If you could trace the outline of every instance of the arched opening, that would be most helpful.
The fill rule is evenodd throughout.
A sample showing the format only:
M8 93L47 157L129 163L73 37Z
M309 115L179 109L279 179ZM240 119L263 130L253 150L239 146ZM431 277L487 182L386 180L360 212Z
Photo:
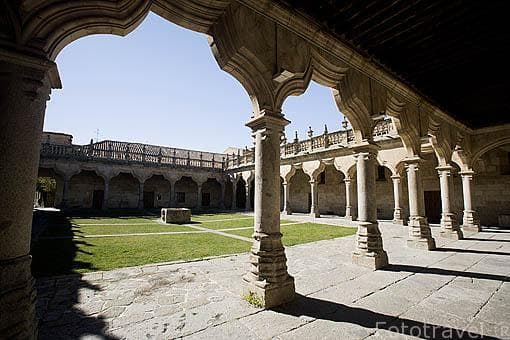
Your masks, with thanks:
M429 223L436 224L440 224L442 210L441 205L441 195L439 178L437 169L438 165L438 161L436 155L432 153L421 156L424 160L420 165L420 171L422 176L424 196L425 214Z
M196 208L198 205L198 186L196 182L192 178L188 176L182 176L175 184L175 203L177 207L190 208Z
M239 209L245 209L246 207L246 183L244 179L243 178L239 178L237 182L236 191L236 208Z
M510 227L510 143L499 145L480 154L473 164L473 169L475 173L472 179L472 187L471 191L473 208L478 212L478 216L482 225L489 226Z
M345 178L341 172L336 169L333 165L326 165L326 166L323 172L319 174L318 188L319 188L318 196L320 213L322 215L336 215L343 216L345 213L345 185L344 180Z
M34 206L43 208L52 207L59 207L61 203L62 199L63 189L63 177L50 168L38 168L38 176L36 186L36 193L34 201Z
M295 173L290 180L290 197L289 201L293 212L300 213L309 213L311 209L311 197L310 180L308 175L304 173L303 169L297 169Z
M170 182L161 175L154 175L145 181L144 185L143 200L143 205L145 209L155 208L170 207Z
M68 198L67 207L73 208L101 209L103 204L104 192L104 179L98 175L94 171L86 170L82 170L81 172L71 177L68 193Z
M394 207L393 184L391 179L392 173L390 169L386 166L377 164L375 170L376 188L375 186L376 193L377 215L377 220L393 220Z
M202 191L201 208L205 210L210 209L219 209L221 206L221 191L222 189L220 184L217 180L213 178L209 178L202 186Z
M139 186L139 180L129 173L125 173L121 172L110 180L109 188L108 205L109 208L124 209L134 209L138 208L139 204L140 197Z

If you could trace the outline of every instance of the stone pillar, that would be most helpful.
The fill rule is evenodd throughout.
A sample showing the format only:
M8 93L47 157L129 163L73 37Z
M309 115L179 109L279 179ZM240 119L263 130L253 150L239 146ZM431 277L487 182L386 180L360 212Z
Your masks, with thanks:
M232 196L232 205L231 209L234 210L238 209L237 208L237 181L235 178L232 183L232 187L233 191Z
M432 236L430 228L427 219L424 215L424 195L421 177L419 170L421 159L416 158L406 160L406 167L409 198L409 211L410 215L409 220L409 237L407 241L408 247L431 250L435 248L435 241Z
M344 218L348 220L353 220L352 211L351 212L352 207L351 202L351 186L352 182L350 178L346 178L344 181L345 185L346 205L345 213L345 217Z
M402 210L400 206L401 194L401 179L400 175L392 175L391 178L393 183L394 205L393 223L396 224L403 225L404 223L402 216Z
M69 206L69 193L70 185L71 175L69 175L65 174L63 178L64 178L63 185L63 192L61 204L62 208L68 208Z
M103 201L102 208L103 210L107 210L108 209L109 191L109 186L110 178L105 177L104 180L104 188Z
M284 205L283 210L283 214L287 215L291 215L292 213L292 209L290 203L290 183L286 181L283 182L283 187L284 199L283 201Z
M373 269L378 269L389 264L387 254L384 250L381 234L378 227L376 205L375 160L376 154L376 146L368 144L363 146L356 147L354 150L358 152L355 156L356 160L357 180L358 206L358 218L359 224L357 234L356 248L352 255L353 263Z
M175 187L177 181L169 181L170 183L170 193L169 206L172 207L176 207Z
M245 285L245 294L255 295L261 302L264 307L269 308L291 301L295 295L294 279L287 272L285 251L281 240L280 225L280 138L283 132L283 127L289 122L282 117L269 115L266 111L248 122L247 126L251 128L255 137L255 199L253 244L250 255L250 270L243 278Z
M316 180L312 179L310 181L311 199L311 203L310 216L316 218L320 217L319 203L318 200L318 184Z
M138 209L143 209L144 207L144 201L143 197L144 191L144 181L139 180L139 194L138 205Z
M472 203L471 187L471 183L474 173L473 171L462 171L458 174L460 174L462 179L463 195L464 206L463 217L463 223L462 227L464 231L477 232L481 231L480 222L476 212L473 208Z
M198 209L201 209L202 207L202 187L203 183L197 183L198 190L197 193L198 197L197 198L197 205Z
M451 209L451 194L453 187L451 172L453 168L450 166L441 166L436 168L438 171L440 181L441 201L442 208L441 219L441 229L440 236L446 238L454 239L458 240L463 238L463 235L456 218Z
M220 183L221 187L221 194L220 209L225 209L225 196L226 184L224 181Z
M31 263L30 249L33 203L36 184L42 130L46 105L50 92L50 86L47 70L53 63L17 55L11 58L20 64L9 63L3 59L7 52L0 56L0 178L2 179L0 201L0 337L7 339L37 339L37 322L35 312L35 289L30 267Z
M251 203L251 188L250 181L249 179L246 183L245 188L246 188L245 193L246 191L246 202L245 209L246 211L250 211L252 210Z

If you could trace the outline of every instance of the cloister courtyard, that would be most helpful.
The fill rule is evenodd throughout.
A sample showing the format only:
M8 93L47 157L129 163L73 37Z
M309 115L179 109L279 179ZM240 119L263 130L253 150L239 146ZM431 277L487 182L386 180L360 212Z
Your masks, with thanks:
M431 253L405 247L406 227L389 224L381 226L384 244L391 264L382 270L374 271L352 264L355 228L337 226L346 222L331 216L322 217L321 224L313 223L314 218L303 214L294 215L280 223L287 252L289 273L295 278L297 298L292 302L269 310L263 309L243 293L239 278L244 274L251 240L253 218L248 214L206 214L194 216L192 225L161 225L153 215L112 217L61 217L41 236L33 256L38 296L39 335L41 339L93 338L98 339L172 339L176 338L197 339L410 339L414 338L443 339L509 338L510 297L510 231L486 229L479 233L468 233L463 240L455 241L438 238L438 248ZM437 237L440 227L432 227L433 235Z

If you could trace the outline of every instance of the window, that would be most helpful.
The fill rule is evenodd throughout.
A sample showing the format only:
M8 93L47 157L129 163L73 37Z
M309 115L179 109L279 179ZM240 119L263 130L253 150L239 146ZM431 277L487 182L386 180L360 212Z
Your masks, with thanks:
M325 172L322 172L320 175L319 180L319 184L325 184Z
M185 192L176 192L176 202L179 203L185 203Z
M377 171L377 180L380 181L384 181L386 180L385 173L385 167L383 166L378 166Z

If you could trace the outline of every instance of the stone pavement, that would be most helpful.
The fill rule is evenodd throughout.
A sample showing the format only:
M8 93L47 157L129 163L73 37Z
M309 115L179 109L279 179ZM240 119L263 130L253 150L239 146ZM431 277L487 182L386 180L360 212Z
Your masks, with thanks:
M43 339L85 338L108 339L170 339L183 337L187 339L403 339L416 337L441 339L454 338L472 338L482 335L510 339L510 231L490 230L467 236L465 240L451 242L437 238L438 228L433 228L439 250L426 252L405 247L405 227L386 225L382 229L384 243L391 265L381 270L371 271L351 264L350 256L355 244L353 237L321 241L287 248L289 271L295 278L298 297L294 302L273 310L262 310L251 306L241 298L241 277L248 268L246 254L214 258L195 262L150 265L82 275L38 280L38 313L41 318L39 335Z

